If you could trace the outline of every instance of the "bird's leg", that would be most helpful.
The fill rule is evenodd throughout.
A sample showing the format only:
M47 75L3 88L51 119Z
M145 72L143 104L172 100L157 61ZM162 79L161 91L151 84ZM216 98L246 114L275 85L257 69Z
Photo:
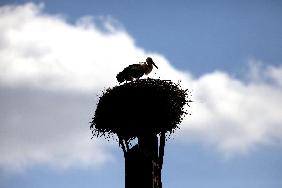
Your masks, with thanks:
M122 138L118 137L119 141L119 145L120 145L124 153L124 158L127 151L126 149Z
M129 151L129 146L128 141L125 140L125 146L127 151Z

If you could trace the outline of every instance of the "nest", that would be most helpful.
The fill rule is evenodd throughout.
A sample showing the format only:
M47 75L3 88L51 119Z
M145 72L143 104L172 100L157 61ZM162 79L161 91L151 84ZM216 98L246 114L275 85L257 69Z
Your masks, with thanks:
M135 81L134 81L105 90L99 100L90 128L94 137L98 137L103 136L108 138L114 135L127 139L133 139L141 135L150 134L158 134L161 132L167 132L172 133L176 129L186 113L184 109L185 104L189 103L187 90L181 89L180 85L167 80L153 79L140 79Z

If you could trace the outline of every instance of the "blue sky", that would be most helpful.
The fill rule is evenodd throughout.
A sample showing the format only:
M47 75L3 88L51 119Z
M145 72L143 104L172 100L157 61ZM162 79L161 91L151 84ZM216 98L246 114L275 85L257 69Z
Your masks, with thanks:
M99 93L105 88L116 84L115 74L128 64L141 61L151 55L160 68L150 76L182 81L183 85L191 90L195 101L190 108L192 115L185 118L180 128L166 146L163 176L164 187L187 187L204 188L208 187L255 188L282 188L282 112L280 108L282 99L282 1L176 1L74 1L76 2L48 0L44 1L0 1L0 16L0 145L0 188L61 187L124 187L124 161L122 152L116 143L90 139L89 122L93 114Z

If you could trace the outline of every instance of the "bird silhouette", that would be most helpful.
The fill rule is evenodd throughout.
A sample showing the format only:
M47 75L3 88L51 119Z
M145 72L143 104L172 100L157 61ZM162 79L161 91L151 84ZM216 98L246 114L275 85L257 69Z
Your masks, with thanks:
M122 70L124 71L119 72L116 77L119 83L121 83L125 81L132 81L135 79L133 78L138 79L144 75L144 74L147 75L152 71L154 65L158 70L158 68L150 56L146 60L146 62L142 62L138 64L134 64L130 65L127 67Z

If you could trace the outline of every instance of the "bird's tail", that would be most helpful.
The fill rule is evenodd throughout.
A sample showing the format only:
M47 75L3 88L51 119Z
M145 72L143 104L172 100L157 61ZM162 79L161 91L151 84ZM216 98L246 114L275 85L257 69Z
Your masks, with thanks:
M125 77L123 72L119 72L116 77L119 83L121 83L125 81Z

